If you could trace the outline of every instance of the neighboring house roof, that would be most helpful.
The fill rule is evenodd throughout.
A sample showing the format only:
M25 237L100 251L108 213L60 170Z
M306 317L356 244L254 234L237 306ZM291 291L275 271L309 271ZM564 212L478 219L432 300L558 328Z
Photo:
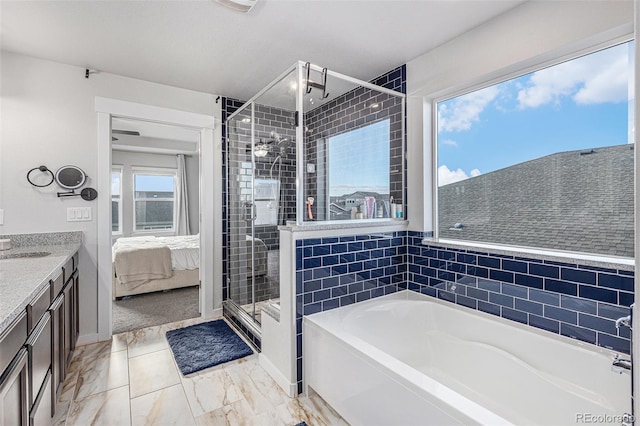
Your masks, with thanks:
M634 257L634 145L620 145L609 147L557 153L443 186L438 190L439 237L476 241L629 257Z
M338 196L332 196L331 199L335 199L336 201L340 200L351 199L361 199L367 196L378 198L387 197L389 194L381 194L377 192L361 191L357 191L350 194L345 194Z

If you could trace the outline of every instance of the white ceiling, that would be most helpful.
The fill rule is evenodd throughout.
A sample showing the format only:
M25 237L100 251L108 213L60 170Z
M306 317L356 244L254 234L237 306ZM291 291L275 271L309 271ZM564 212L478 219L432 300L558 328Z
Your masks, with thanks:
M160 124L136 120L130 120L118 118L112 118L112 130L137 131L140 135L129 135L118 133L112 133L112 137L117 138L112 143L112 148L116 150L153 153L174 154L181 153L191 155L198 155L198 143L200 139L200 132L193 129L184 128L177 126Z
M213 1L11 1L1 0L0 5L1 49L68 64L203 92L243 99L248 99L274 79L297 60L308 61L344 74L365 80L369 80L406 62L520 4L524 0L360 0L262 0L247 14L232 11Z

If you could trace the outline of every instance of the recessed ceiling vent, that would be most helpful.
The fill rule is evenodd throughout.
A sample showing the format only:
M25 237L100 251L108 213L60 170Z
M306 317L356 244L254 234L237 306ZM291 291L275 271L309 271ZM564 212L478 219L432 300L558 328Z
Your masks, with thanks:
M214 0L218 3L224 6L239 12L248 13L253 7L256 4L257 0Z

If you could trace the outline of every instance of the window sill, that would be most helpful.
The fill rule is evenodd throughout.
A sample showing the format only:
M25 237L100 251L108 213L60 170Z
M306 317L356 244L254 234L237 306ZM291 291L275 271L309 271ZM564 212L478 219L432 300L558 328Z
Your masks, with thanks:
M568 263L574 263L592 266L632 271L635 269L635 260L632 258L627 258L611 256L603 256L594 254L567 252L504 245L442 239L429 238L425 238L420 242L424 245L433 245L464 250L481 251L493 254L508 255L516 257L525 257L542 260L549 260Z
M351 220L329 221L305 222L299 225L292 221L278 227L279 230L284 230L292 232L317 231L343 229L366 228L382 226L408 226L409 221L402 219L393 219L387 218L385 219L373 219Z

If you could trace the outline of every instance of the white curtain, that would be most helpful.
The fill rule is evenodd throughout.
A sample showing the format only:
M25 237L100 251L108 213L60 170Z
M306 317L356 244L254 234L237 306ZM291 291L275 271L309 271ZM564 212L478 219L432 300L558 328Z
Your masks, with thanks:
M188 206L187 178L184 155L180 154L177 157L177 191L176 195L177 209L176 223L177 235L190 235L189 215Z

